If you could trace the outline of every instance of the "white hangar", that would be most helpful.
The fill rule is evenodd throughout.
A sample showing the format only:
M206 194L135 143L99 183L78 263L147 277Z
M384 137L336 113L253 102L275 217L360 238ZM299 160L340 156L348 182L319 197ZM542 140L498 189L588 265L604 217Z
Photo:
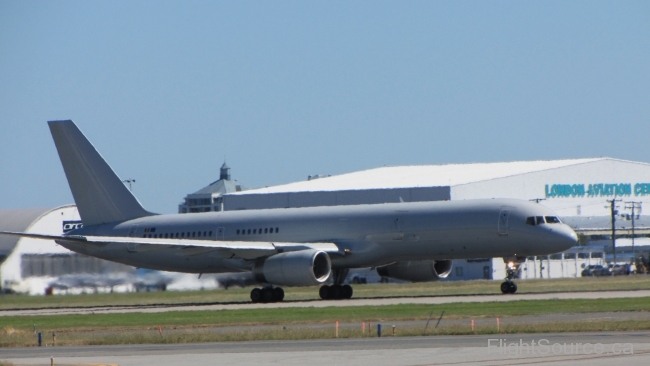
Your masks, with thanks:
M33 294L42 294L50 282L62 276L86 273L127 272L131 267L75 253L58 245L52 240L43 240L16 236L0 235L0 290L8 290ZM55 208L27 209L0 209L0 230L9 231L56 235L61 235L82 225L76 206L72 205L68 205Z
M560 217L581 216L608 216L607 200L621 199L621 211L625 201L639 202L650 210L650 164L609 158L591 158L562 160L411 166L384 167L288 184L225 194L223 198L224 210L258 209L379 203L472 199L483 198L513 198L538 201L556 211Z

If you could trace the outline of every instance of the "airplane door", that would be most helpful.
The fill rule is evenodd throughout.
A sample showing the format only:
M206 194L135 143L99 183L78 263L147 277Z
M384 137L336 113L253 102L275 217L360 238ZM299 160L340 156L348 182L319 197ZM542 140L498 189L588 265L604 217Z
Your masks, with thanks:
M137 224L135 225L131 225L128 236L131 237L135 237L137 234L137 230L138 226Z
M216 233L216 240L224 240L224 233L225 229L222 227L218 227Z
M138 251L138 244L132 243L127 243L127 251L130 252L134 253ZM136 237L137 233L138 226L137 224L135 225L131 225L128 236L131 237Z
M504 236L508 235L508 228L509 210L501 210L499 215L498 226L498 234L502 236Z
M392 239L395 240L401 240L404 238L404 234L402 228L402 221L400 217L397 217L394 221L394 227L395 231L392 235Z

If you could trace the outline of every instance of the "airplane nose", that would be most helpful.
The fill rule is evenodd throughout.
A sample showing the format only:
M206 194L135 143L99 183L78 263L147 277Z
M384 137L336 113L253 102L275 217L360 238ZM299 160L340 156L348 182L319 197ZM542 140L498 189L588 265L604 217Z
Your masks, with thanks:
M562 223L562 226L559 226L553 229L554 237L554 241L559 248L562 248L557 251L562 251L570 248L578 244L578 238L576 232L568 226Z

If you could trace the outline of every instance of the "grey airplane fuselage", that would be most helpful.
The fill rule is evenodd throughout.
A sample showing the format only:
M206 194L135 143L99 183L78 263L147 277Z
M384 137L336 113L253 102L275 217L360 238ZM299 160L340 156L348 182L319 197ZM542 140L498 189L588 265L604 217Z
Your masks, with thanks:
M321 242L335 243L342 252L331 256L332 268L357 268L379 266L399 261L440 260L541 255L559 252L576 244L576 235L566 224L556 223L533 226L526 224L526 218L533 216L557 216L553 211L537 203L511 199L488 199L484 200L469 200L296 208L234 211L149 216L118 223L91 226L78 229L68 235L174 238L179 238L179 244L186 237L207 240L310 243ZM214 273L252 270L253 261L231 258L219 250L195 255L181 254L181 250L172 248L152 251L140 251L125 244L114 243L99 247L73 243L60 243L72 250L109 260L146 268L193 273Z

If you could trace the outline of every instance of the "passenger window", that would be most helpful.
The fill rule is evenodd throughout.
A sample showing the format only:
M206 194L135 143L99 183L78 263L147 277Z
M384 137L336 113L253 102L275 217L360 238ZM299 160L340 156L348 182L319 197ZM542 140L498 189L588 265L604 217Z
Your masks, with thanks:
M526 222L526 224L535 226L535 218L533 217L527 217Z
M238 228L236 231L236 235L239 235L240 234L240 230Z
M196 232L192 232L192 237L196 237Z
M546 222L550 224L559 223L560 223L560 221L558 217L552 216L546 216Z
M212 231L209 231L209 235L211 238L212 234Z
M164 238L168 238L168 235L170 234L166 233L164 234Z
M248 229L248 233L250 236L251 232L251 229Z
M537 216L536 219L536 224L538 225L543 224L545 223L544 218L543 216Z
M268 228L265 228L264 231L265 234L269 233L268 232Z
M183 231L181 234L181 238L184 238L185 237L185 233Z
M275 233L278 233L279 232L279 228L277 226L275 229Z
M258 231L259 234L262 234L262 230L261 227Z

